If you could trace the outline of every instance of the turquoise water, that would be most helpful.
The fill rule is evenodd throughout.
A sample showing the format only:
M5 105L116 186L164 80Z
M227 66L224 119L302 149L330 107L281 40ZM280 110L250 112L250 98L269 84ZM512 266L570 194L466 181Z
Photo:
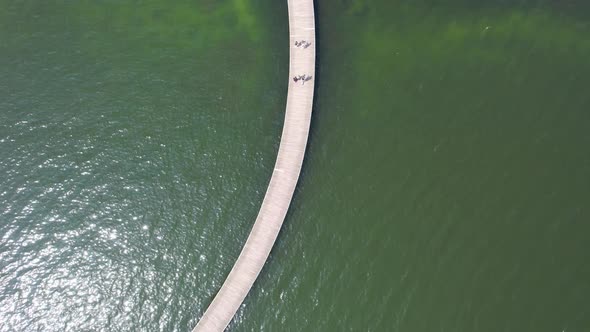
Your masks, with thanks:
M230 329L244 331L590 331L590 266L588 259L590 176L590 123L589 6L582 2L434 1L329 1L317 1L318 59L313 125L302 176L288 217L270 259ZM266 188L279 142L286 96L288 59L286 3L266 1L111 1L45 2L0 0L0 274L0 331L187 331L194 325L225 278L248 233Z

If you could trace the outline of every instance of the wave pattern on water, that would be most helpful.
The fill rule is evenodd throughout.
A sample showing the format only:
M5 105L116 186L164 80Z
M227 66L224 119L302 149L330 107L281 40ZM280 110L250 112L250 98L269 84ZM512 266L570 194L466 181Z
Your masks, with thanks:
M287 60L287 52L261 52L272 47L274 37L258 31L261 19L248 23L248 29L227 23L235 17L258 15L272 9L247 1L206 6L187 1L173 4L155 1L139 9L127 1L115 6L76 3L28 8L26 3L1 3L9 9L4 15L0 53L0 217L0 331L186 331L195 323L196 311L203 310L231 266L258 208L276 151L284 103L281 88L259 95L257 86L263 82L283 86L285 69L266 68L265 64ZM204 13L217 17L217 23L208 23L214 37L196 42L188 32L195 33L196 18L206 20ZM244 68L242 59L261 58L260 64ZM168 19L191 11L190 17L180 17L174 25L164 24ZM150 23L134 25L131 21L149 17ZM133 9L128 22L118 20ZM132 34L119 33L126 26ZM249 46L255 40L260 49Z

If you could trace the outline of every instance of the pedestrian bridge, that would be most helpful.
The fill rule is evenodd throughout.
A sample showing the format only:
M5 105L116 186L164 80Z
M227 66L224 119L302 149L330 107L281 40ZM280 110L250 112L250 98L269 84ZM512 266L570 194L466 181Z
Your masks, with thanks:
M289 81L284 124L276 163L260 210L245 244L233 267L219 291L192 332L223 331L227 326L242 303L264 265L278 235L291 201L299 176L306 148L311 117L315 78L315 25L313 0L288 0L290 54Z

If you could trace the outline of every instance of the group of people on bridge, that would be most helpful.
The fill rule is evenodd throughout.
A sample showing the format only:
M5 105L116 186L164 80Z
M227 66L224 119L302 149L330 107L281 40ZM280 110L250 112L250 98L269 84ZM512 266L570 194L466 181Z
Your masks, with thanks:
M302 85L306 82L312 79L312 76L306 75L299 75L294 77L293 78L294 82L298 82L301 81L302 83ZM303 47L304 49L308 48L311 44L311 43L305 40L300 40L302 41L295 41L295 46L299 48L299 47Z
M302 85L306 82L311 80L312 78L312 76L306 75L300 75L293 77L294 82L302 81Z
M299 47L303 47L304 49L308 48L311 44L311 43L305 40L300 40L302 41L295 41L295 46L299 48Z

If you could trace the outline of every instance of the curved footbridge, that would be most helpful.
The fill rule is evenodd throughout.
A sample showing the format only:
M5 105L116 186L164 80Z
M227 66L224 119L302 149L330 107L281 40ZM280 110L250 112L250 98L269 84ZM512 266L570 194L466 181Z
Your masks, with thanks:
M289 207L300 172L306 147L311 117L315 75L315 28L313 0L288 0L290 43L290 57L289 80L285 120L275 167L258 215L247 240L237 260L221 288L192 332L213 331L223 331L227 326L243 301L261 270L273 246Z

